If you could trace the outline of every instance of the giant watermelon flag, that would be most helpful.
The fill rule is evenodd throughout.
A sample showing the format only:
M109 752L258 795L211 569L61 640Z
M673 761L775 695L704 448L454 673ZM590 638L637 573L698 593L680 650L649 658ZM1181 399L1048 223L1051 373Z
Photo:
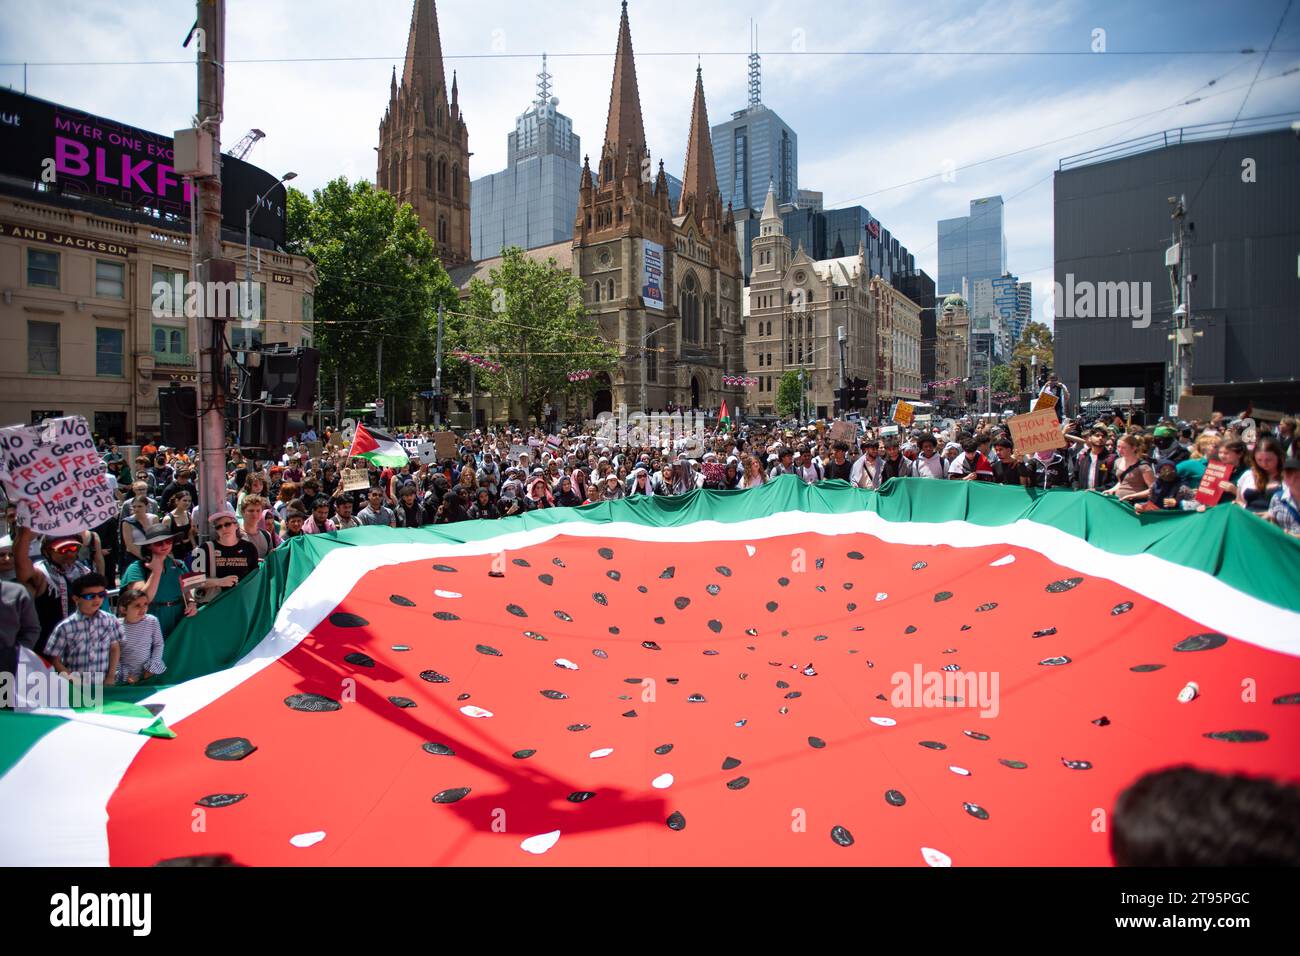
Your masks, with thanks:
M349 453L350 458L364 458L377 467L401 467L409 463L409 456L406 450L397 440L378 430L357 424L354 437Z
M914 480L892 480L879 494L833 482L809 486L790 476L743 494L701 491L679 499L640 498L425 529L370 528L294 539L242 585L182 624L167 643L168 686L110 689L156 713L176 736L166 740L42 713L0 715L0 858L11 864L134 865L215 852L252 865L1110 865L1108 828L1096 826L1126 787L1151 770L1180 765L1294 781L1300 776L1300 543L1237 508L1143 517L1099 495Z

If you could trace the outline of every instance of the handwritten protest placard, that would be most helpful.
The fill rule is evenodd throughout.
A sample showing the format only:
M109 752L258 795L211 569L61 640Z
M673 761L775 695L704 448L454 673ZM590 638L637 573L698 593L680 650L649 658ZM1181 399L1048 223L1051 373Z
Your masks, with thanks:
M891 417L894 422L905 427L911 425L913 421L915 410L913 405L905 401L899 400L895 405Z
M857 432L857 428L856 424L845 421L837 420L830 425L829 437L832 442L840 441L847 442L852 442L856 436Z
M1011 430L1016 454L1025 455L1065 447L1067 443L1053 409L1049 407L1040 410L1008 418L1007 423Z
M71 533L93 528L105 522L115 514L117 506L107 478L106 466L95 449L91 430L82 416L49 419L39 426L16 426L0 429L0 479L10 500L18 503L18 520L38 534L50 535Z
M1230 470L1228 464L1221 462L1208 462L1202 479L1195 497L1196 502L1204 505L1208 508L1217 504L1224 493L1222 483L1228 480L1230 475Z
M439 457L437 447L433 442L427 441L422 441L417 446L415 450L415 455L421 464L426 465L433 465L437 463Z
M443 431L433 433L432 439L435 444L437 459L457 458L457 438L453 432Z
M1036 399L1033 411L1038 411L1046 409L1054 409L1057 403L1057 397L1051 393L1043 392Z
M340 486L343 492L369 489L370 483L368 469L364 468L340 470Z

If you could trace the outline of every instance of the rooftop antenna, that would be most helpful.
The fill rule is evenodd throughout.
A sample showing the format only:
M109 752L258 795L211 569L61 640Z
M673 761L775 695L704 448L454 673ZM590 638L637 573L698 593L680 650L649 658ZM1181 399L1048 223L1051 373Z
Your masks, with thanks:
M551 96L551 83L552 76L547 70L547 54L543 52L542 61L542 71L537 75L538 83L538 104L544 106L548 104Z
M757 47L757 25L751 19L751 51L749 55L749 107L761 105L761 72L760 57Z

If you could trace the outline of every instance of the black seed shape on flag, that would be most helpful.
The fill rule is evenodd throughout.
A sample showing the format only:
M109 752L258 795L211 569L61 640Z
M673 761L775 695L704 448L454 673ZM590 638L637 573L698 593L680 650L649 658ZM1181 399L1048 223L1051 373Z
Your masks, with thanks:
M680 679L676 677L670 677L665 680L671 685L677 685L680 681Z
M830 832L830 836L833 842L842 847L848 847L853 845L854 839L851 833L843 826L835 825Z
M861 552L855 551L849 551L846 556L852 560L863 560L864 556Z
M814 641L823 641L828 639L828 635L821 634L814 637Z
M856 603L849 602L846 606L847 611L851 612L855 611L857 607Z
M449 683L452 679L434 670L424 670L419 675L421 679L431 683Z
M1294 693L1279 696L1273 699L1272 703L1276 705L1291 705L1300 704L1300 693Z
M745 631L746 634L750 636L758 636L758 631L754 628L747 628Z
M1029 765L1022 761L1003 758L999 758L999 763L1011 769L1026 769Z
M598 551L599 556L607 560L612 560L614 556L613 550L607 547L601 547Z
M612 569L606 572L606 576L612 580L617 582L621 580L621 572Z
M1167 665L1155 663L1157 664L1143 664L1135 665L1130 668L1131 672L1144 673L1153 672L1163 668Z
M842 587L846 590L852 590L854 586L852 582L844 582Z
M391 645L390 649L396 652L407 652L411 650L411 647L409 645L401 644Z
M706 650L702 652L704 656L716 656L720 653L716 650L710 650Z
M344 662L357 666L370 667L375 667L375 662L371 657L363 653L357 652L348 653L344 658Z
M247 793L218 793L205 796L196 801L196 805L208 808L220 808L230 806L247 798Z
M581 732L590 729L591 725L583 723L579 723L575 724L567 725L566 729L572 732Z
M817 585L816 590L822 593L825 593L827 589L825 585Z
M963 698L959 696L945 696L941 699L946 702L959 704L963 702Z
M639 684L643 683L643 678L637 677L630 677L624 679L624 683L631 684Z
M527 759L536 754L538 750L534 749L524 749L516 751L511 756L516 759Z
M655 641L644 641L640 643L643 648L656 651L661 650L661 648Z
M1061 666L1071 663L1072 659L1067 656L1055 656L1043 659L1038 662L1040 666Z
M441 791L432 798L432 802L439 804L448 804L457 802L462 799L470 793L472 788L464 787L459 788L453 788Z
M998 607L998 605L995 601L990 603L982 604L975 609L977 613L980 612L986 612L994 609Z
M942 591L934 594L934 602L938 603L949 599L953 596L952 592L946 591Z
M401 595L394 594L389 597L390 602L399 606L412 607L416 606L417 603Z
M769 601L766 605L766 609L770 612L775 612L779 606L777 602L773 601Z
M301 693L288 696L283 702L291 709L302 712L314 713L319 712L331 712L340 710L342 705L338 701L320 694L310 693Z
M1111 721L1104 715L1091 721L1095 726L1104 727L1110 725Z
M547 641L546 637L540 633L529 630L522 631L524 637L537 641Z
M444 611L434 612L433 616L437 619L444 621L456 621L460 620L459 616L451 612Z
M960 628L961 631L966 631L970 630L972 626L968 624L963 624Z
M1030 636L1034 639L1053 635L1057 633L1057 627L1050 627L1036 631Z
M981 820L985 820L989 819L989 814L985 809L976 804L968 802L963 802L963 808L968 814L977 819Z
M660 573L659 578L662 579L672 579L675 574L675 566L668 566Z
M607 652L599 648L595 648L592 652L595 657L602 659L607 659L608 657Z
M1255 730L1228 730L1223 731L1204 733L1204 737L1215 740L1236 743L1249 743L1262 742L1268 740L1269 736L1266 732Z
M566 799L570 802L575 803L579 803L587 801L596 796L596 793L591 791L576 791L569 794Z
M790 582L787 577L780 577L777 582L780 586L784 587L788 586Z
M553 615L559 619L559 620L572 623L573 619L569 614L561 610L556 610Z
M233 761L242 760L258 749L247 738L239 737L219 739L208 744L204 751L206 756L216 760Z
M690 598L684 596L680 596L674 599L674 606L679 610L683 610L690 605Z
M458 695L457 700L462 701L466 700L470 698L470 694L466 693L461 693L463 694Z
M1227 643L1227 637L1218 633L1204 633L1187 637L1174 646L1173 650L1181 652L1191 652L1215 649Z
M1046 586L1045 590L1049 593L1062 593L1073 589L1083 582L1083 577L1073 577L1053 582Z
M630 710L621 714L622 716L628 718L634 718L638 716L637 712L634 710Z
M899 791L895 789L890 789L885 792L884 797L887 803L893 806L900 807L906 804L906 797Z
M507 605L506 610L512 615L523 618L528 616L526 611L520 606L512 603Z
M749 785L750 779L745 776L740 776L726 783L727 788L733 790L739 790L743 789Z
M558 690L547 689L540 692L543 697L554 700L564 700L568 699L568 695Z
M943 750L947 749L947 745L941 742L933 741L920 741L918 745L934 750Z
M717 596L720 592L720 586L716 584L710 584L706 586L706 591L712 596Z
M422 745L422 750L432 755L451 756L455 756L455 750L446 744L434 742L427 742Z
M686 819L679 811L675 811L666 819L666 824L670 830L681 831L686 828Z
M687 701L694 703L707 702L705 697L700 694L696 693L688 696Z
M802 696L802 692L798 691L791 691L785 695L785 699L796 699Z
M654 623L661 625L665 624L666 620L662 616L658 616L654 618Z
M789 689L789 683L783 680L778 680L776 683L776 687L780 689Z
M942 651L942 653L947 654L956 653L958 649L954 648L947 648Z
M625 695L618 695L618 699L624 701L628 701L632 700L632 697L624 694Z
M928 566L927 562L923 561L916 561L912 566L912 570L915 571L923 569Z
M727 756L722 763L721 769L725 771L731 770L741 765L742 761L737 758Z
M819 570L824 569L824 558L818 557L815 562L815 567Z
M336 627L341 628L364 627L369 626L370 622L366 619L355 614L347 612L335 612L330 615L328 620L330 624Z
M457 573L458 569L444 564L434 564L433 569L440 572L449 573Z
M592 596L595 602L603 606L608 606L608 600L606 595L601 592L594 592Z
M709 621L707 626L715 633L720 633L723 627L722 622L715 619Z
M715 569L718 573L725 577L732 577L732 572L730 568L726 566L717 566Z
M970 738L980 741L987 741L991 738L987 735L982 733L969 730L964 730L963 733Z
M654 750L655 755L665 755L672 751L674 745L670 743L657 746Z
M621 629L617 626L611 626L606 630L612 635L616 636L621 633Z
M548 573L543 573L538 576L538 580L542 583L547 586L553 585L554 577Z
M952 664L944 665L942 669L943 671L952 672L959 671L961 668L959 664Z
M566 566L564 562L558 557L556 557L551 560L553 565L561 568L565 568Z
M388 701L399 708L405 709L414 708L418 706L416 702L408 698L400 696L389 696Z
M735 727L743 727L747 725L747 719L741 719L735 722Z
M478 644L475 648L477 652L486 656L495 656L500 657L504 655L499 650L489 646L488 645Z
M914 633L919 629L913 625L908 625L905 629L904 634L910 634Z
M530 563L526 559L520 558L516 558L511 562L515 565L521 567L530 567Z
M648 593L648 588L644 585L639 585L637 589L639 593L643 594Z
M1133 602L1123 602L1113 607L1111 611L1111 616L1117 616L1126 613L1131 610L1134 606Z
M821 749L826 747L826 743L822 738L814 736L808 736L808 744L815 749Z
M1069 769L1080 770L1088 770L1093 768L1091 762L1084 760L1070 760L1062 757L1061 761L1064 766Z

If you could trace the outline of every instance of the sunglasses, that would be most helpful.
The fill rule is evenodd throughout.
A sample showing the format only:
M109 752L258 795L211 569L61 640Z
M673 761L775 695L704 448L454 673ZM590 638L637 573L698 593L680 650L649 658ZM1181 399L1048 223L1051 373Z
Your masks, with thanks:
M107 597L107 591L97 591L93 592L86 592L76 596L80 600L90 601L101 600Z
M236 527L236 522L227 521L226 522L222 522L215 525L215 530L220 531L226 528Z

